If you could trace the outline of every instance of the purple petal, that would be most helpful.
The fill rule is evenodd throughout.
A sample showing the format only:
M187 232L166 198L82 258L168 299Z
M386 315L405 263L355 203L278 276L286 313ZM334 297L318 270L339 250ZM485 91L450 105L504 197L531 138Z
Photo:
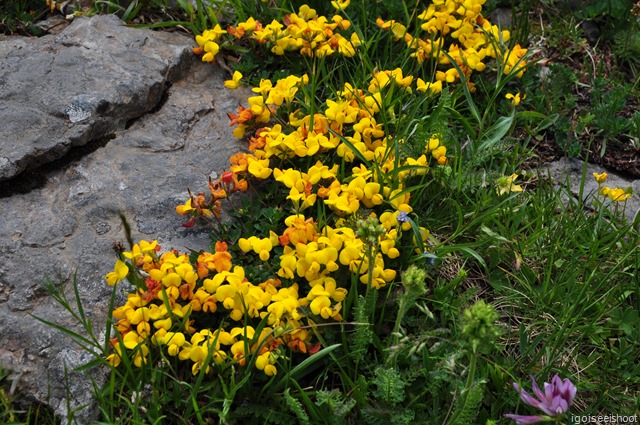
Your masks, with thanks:
M551 413L546 412L553 416L555 416L566 412L569 406L567 401L561 395L557 395L552 401L550 405L548 405L549 409Z
M517 425L522 425L533 424L545 420L545 418L541 416L529 416L510 414L506 414L505 417L515 420Z
M532 375L530 376L532 383L532 388L534 393L538 399L541 402L546 399L546 395L540 389L537 384ZM545 385L545 391L548 384L546 382Z
M539 407L540 401L535 398L528 393L517 385L518 384L514 383L514 387L515 387L517 391L519 391L521 399L525 404L538 408Z
M567 402L570 407L577 393L577 389L573 383L567 378L566 378L560 387L560 392L562 396Z

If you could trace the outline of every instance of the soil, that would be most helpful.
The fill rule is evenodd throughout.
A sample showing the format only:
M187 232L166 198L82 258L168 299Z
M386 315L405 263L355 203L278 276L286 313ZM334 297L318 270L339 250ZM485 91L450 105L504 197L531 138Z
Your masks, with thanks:
M637 70L633 64L623 62L616 58L610 43L607 43L605 23L601 21L578 21L570 17L566 17L573 26L574 31L552 33L552 22L558 23L557 17L553 18L549 14L562 15L562 11L549 4L539 6L530 10L529 21L532 25L529 34L536 34L537 44L529 48L536 52L530 62L536 61L539 65L548 67L554 64L561 64L571 69L579 79L573 87L567 87L577 99L577 105L571 112L571 129L579 127L577 117L582 117L596 112L592 110L592 75L617 83L625 83L629 86L637 84ZM598 165L629 179L640 179L640 140L633 140L629 135L621 134L605 138L594 127L587 124L581 132L574 132L573 136L581 147L579 158ZM547 131L534 149L540 162L550 162L568 155L555 139L552 131ZM636 112L640 111L640 91L634 86L626 100L626 104L616 116L629 120ZM611 90L613 84L605 88L604 93ZM602 143L607 143L603 151Z

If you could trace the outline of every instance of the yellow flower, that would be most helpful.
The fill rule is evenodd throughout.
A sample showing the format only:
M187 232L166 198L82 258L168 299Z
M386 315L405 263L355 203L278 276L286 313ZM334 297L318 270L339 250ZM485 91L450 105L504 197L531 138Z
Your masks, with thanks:
M512 106L516 106L520 104L521 100L523 100L526 98L526 94L521 98L519 93L513 94L509 93L505 95L505 98L510 99L512 104Z
M267 376L272 376L276 375L277 371L276 367L274 365L275 361L276 363L276 358L271 351L267 351L264 353L257 357L255 363L256 368L263 371Z
M339 11L343 10L349 6L350 2L350 0L338 0L336 1L331 1L332 6L338 11Z
M202 56L202 61L205 62L211 62L215 59L215 55L219 52L219 46L216 42L212 41L207 41L204 45L203 49L206 53Z
M418 78L417 81L417 90L423 92L429 91L430 94L436 94L441 92L443 87L442 86L442 81L437 81L432 83L430 82L426 82L420 78Z
M114 345L113 344L114 353L110 354L106 359L113 367L118 367L121 362L121 346L118 344Z
M238 245L243 252L248 252L252 250L257 254L259 254L260 259L263 261L267 261L270 256L270 252L274 246L278 245L278 237L272 230L270 233L270 237L266 238L259 238L255 236L252 236L247 239L245 238L240 238L238 241Z
M518 176L518 175L514 173L510 176L506 176L500 177L496 183L496 190L499 196L513 192L522 192L523 188L520 186L513 183Z
M606 186L605 186L600 189L600 194L604 196L609 197L612 201L617 202L623 202L630 198L632 194L631 187L626 190L619 188L614 188L612 189Z
M231 89L235 89L239 87L240 85L240 81L243 76L239 71L234 71L233 75L231 80L226 80L223 85L227 88Z
M255 159L251 156L248 156L247 159L249 164L248 167L248 172L257 178L263 180L269 177L272 173L272 169L268 167L269 163L268 159L261 160Z
M609 196L612 200L612 201L619 202L623 202L630 198L632 194L628 192L621 188L615 188L610 191Z
M192 211L196 211L196 210L192 205L192 200L190 197L185 203L185 204L177 206L176 208L176 212L180 215L185 215L191 213Z
M118 283L124 279L128 275L129 269L127 265L121 260L117 260L113 272L108 273L105 277L107 281L108 285L112 286Z
M593 175L595 179L598 184L601 184L605 182L608 176L609 175L605 172L598 174L594 172Z

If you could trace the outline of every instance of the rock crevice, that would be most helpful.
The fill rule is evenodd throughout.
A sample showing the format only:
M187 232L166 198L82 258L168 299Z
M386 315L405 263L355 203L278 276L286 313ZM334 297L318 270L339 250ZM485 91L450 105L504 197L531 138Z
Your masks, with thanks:
M123 213L130 223L134 240L157 239L164 250L210 249L209 228L181 228L182 218L175 213L175 206L186 201L187 189L206 190L207 175L229 168L228 158L242 148L232 135L226 112L233 111L247 98L247 92L223 90L224 73L215 66L197 61L192 52L193 39L182 35L129 28L112 15L78 19L57 36L48 36L38 39L8 38L0 43L0 249L0 366L10 368L17 392L25 398L49 405L65 421L68 405L72 410L87 405L74 415L78 423L92 423L96 412L92 397L94 379L99 385L105 370L77 371L73 369L91 360L68 336L33 319L32 314L83 334L69 314L46 293L45 281L52 281L73 299L73 283L75 278L85 311L92 319L97 333L104 328L111 291L103 276L114 268L113 242L125 240L119 213ZM70 388L66 402L65 367Z

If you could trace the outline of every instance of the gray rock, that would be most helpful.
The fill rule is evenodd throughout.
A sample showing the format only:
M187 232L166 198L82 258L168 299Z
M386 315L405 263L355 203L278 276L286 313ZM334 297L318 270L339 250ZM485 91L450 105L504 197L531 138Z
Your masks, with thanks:
M489 19L492 24L497 25L502 29L511 29L513 25L513 12L511 8L499 7L491 12Z
M97 413L92 397L93 383L102 384L105 370L93 369L84 373L73 369L93 359L61 332L32 319L32 314L82 333L75 320L48 295L43 284L48 277L73 300L72 283L75 275L83 305L97 335L104 331L111 288L105 284L104 275L112 270L115 259L112 242L125 240L118 212L123 212L131 225L134 239L158 239L164 250L210 249L209 229L203 226L189 229L180 226L186 220L175 213L175 206L187 200L187 187L194 192L206 190L208 175L228 169L228 157L243 147L232 135L226 114L234 111L249 93L223 89L223 81L227 78L218 67L194 60L190 51L193 41L187 36L126 28L116 18L103 16L76 21L54 39L10 39L0 43L1 118L0 161L2 179L12 179L0 184L0 336L0 365L10 369L17 391L29 399L48 404L65 421L71 408L78 423L92 423ZM63 156L59 160L17 175L21 170ZM86 144L89 148L76 148L64 155L73 145ZM16 75L27 67L33 67L28 74ZM68 398L64 382L70 384Z
M57 36L51 35L40 38L8 38L0 44L0 154L0 181L10 179L23 171L55 160L67 153L72 146L80 146L124 129L127 123L154 108L161 99L166 85L182 74L194 57L183 36L169 33L156 33L128 28L114 15L105 15L92 18L79 18Z
M633 196L626 201L624 213L627 220L632 221L637 216L640 211L640 180L631 181L606 170L597 165L590 164L586 164L586 177L582 194L585 204L592 207L594 199L598 198L602 200L602 197L598 195L598 185L593 177L593 173L601 173L606 171L608 175L605 185L612 188L617 187L625 189L630 186L633 190ZM580 188L582 179L582 175L585 163L577 159L562 159L540 167L542 171L552 177L558 184L568 188L574 199L578 199L580 195ZM605 205L611 207L613 203L609 200L605 200Z

